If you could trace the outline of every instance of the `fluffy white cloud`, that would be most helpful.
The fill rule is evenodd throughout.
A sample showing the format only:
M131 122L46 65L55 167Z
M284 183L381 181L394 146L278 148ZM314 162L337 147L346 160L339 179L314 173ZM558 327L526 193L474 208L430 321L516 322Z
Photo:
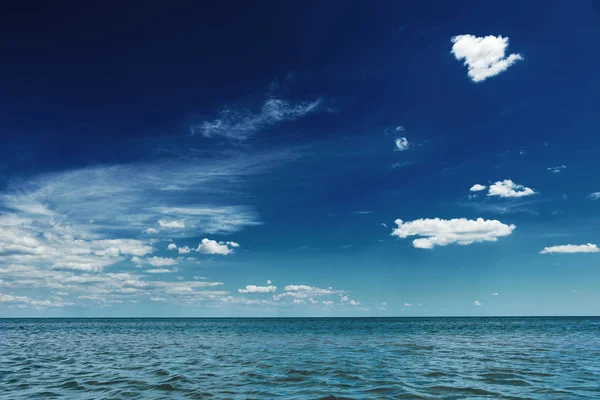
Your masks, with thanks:
M489 187L488 196L497 196L505 198L514 198L528 196L536 194L536 193L533 189L514 183L512 180L508 179L503 181L498 181Z
M474 305L476 306L480 306L484 305L480 302L476 300L475 302L474 300Z
M549 167L548 166L547 170L552 172L553 173L560 173L562 170L568 168L564 165L559 165L561 166Z
M420 219L409 222L405 222L400 219L395 220L398 227L392 231L392 235L402 238L406 238L410 236L422 236L425 238L419 238L412 241L415 248L431 249L435 246L443 246L454 243L462 245L467 245L475 242L496 241L498 237L509 236L516 227L515 225L507 225L495 220L486 220L479 218L476 220L470 220L463 218L446 220L435 218L433 219Z
M334 302L330 300L325 300L327 301L322 301L322 304L327 305L325 306L333 305Z
M266 281L267 285L271 285L272 281L270 280L268 280Z
M167 247L168 250L175 250L177 249L177 245L173 243L170 243Z
M593 253L600 252L600 249L594 244L589 243L584 245L563 245L547 247L540 251L540 254L563 253Z
M148 228L144 230L143 229L143 233L148 234L158 234L160 231L158 229L154 228Z
M248 285L243 289L238 289L239 294L240 293L274 293L276 290L276 286L264 286Z
M592 200L596 200L600 199L600 192L593 192L595 193L591 193L589 196Z
M156 267L165 266L170 266L178 264L178 260L170 258L166 258L154 256L154 257L146 259L146 262L151 265Z
M356 306L360 305L360 302L353 300L351 300L347 303L352 306Z
M173 229L174 228L185 228L185 222L183 221L179 221L175 220L171 221L167 220L159 220L158 223L159 224L161 228Z
M506 58L505 53L509 39L506 37L489 35L484 37L478 37L468 34L455 36L451 40L453 44L451 52L457 60L464 60L464 65L468 67L468 76L475 82L481 82L502 72L519 60L524 58L519 54L511 54Z
M410 145L409 144L408 140L404 137L399 137L401 138L397 138L395 141L396 150L400 151L404 151L408 149Z
M209 254L228 255L233 253L233 249L239 247L238 243L230 241L225 242L221 241L217 242L217 241L204 238L196 249L196 251L205 254Z
M193 134L199 133L208 138L219 136L235 140L245 140L262 129L267 128L281 122L296 120L315 112L321 108L321 99L310 102L306 102L294 104L284 100L273 98L269 98L263 104L261 110L257 113L252 113L246 110L239 110L228 108L221 111L219 118L212 121L205 121L198 125L191 126L189 131Z
M479 184L474 184L470 189L471 192L477 192L485 190L487 187L487 186Z
M190 252L191 252L192 248L191 250L188 246L183 246L179 248L178 251L179 254L186 254Z

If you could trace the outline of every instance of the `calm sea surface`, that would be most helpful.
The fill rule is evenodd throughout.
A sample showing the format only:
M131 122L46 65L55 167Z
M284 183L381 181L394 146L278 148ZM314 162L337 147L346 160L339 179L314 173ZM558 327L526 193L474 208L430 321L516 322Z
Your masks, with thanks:
M390 318L386 319L53 319L0 319L0 398L12 399L57 397L75 399L125 398L292 399L350 398L363 399L600 399L600 318Z

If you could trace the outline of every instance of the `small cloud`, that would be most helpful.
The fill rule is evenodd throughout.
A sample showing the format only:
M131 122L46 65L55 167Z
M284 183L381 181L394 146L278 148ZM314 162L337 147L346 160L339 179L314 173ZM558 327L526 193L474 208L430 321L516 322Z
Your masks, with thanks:
M411 303L406 303L405 301L404 306L407 307L411 307L414 305Z
M507 179L503 181L498 181L489 187L488 196L498 196L504 198L514 198L528 196L536 194L536 193L533 189L514 183L511 179Z
M395 131L405 131L405 127L403 126L397 126L395 129Z
M491 296L499 296L499 293L495 292L491 294L493 295Z
M325 300L327 301L322 301L323 304L327 306L332 305L334 302L330 300Z
M238 243L230 241L225 242L221 241L217 242L217 241L204 238L196 249L196 251L201 253L208 254L228 255L234 252L233 248L239 247Z
M268 280L266 281L267 285L271 285L272 281L270 280Z
M351 300L347 303L351 306L356 306L360 305L360 302L353 300Z
M552 167L548 167L547 170L552 172L553 173L560 173L562 170L568 168L564 165L559 165L561 166Z
M165 220L159 220L158 223L161 228L171 229L180 228L185 228L185 224L184 221L179 221L175 220L171 221Z
M474 184L469 190L472 192L477 192L485 190L487 187L487 186L479 184Z
M144 272L155 274L158 274L175 272L175 270L165 269L149 269Z
M166 299L162 297L151 297L150 300L153 301L158 302L162 302L166 301Z
M293 303L296 304L304 304L304 300L300 299L293 299Z
M148 228L142 231L142 232L146 234L158 234L160 231L158 229L154 228Z
M264 286L248 285L243 289L238 289L239 294L240 293L274 293L276 290L276 286Z
M546 247L540 251L540 254L565 253L595 253L600 252L600 249L594 244L589 243L584 245L562 245L558 246Z
M521 148L519 152L519 155L523 155L521 156L527 155L526 151L525 150Z
M404 151L408 149L409 147L409 143L407 139L408 138L402 137L398 138L395 141L396 150L400 151Z
M497 75L506 70L517 61L524 59L520 54L511 54L506 58L505 53L509 40L507 37L489 35L484 37L478 37L468 34L453 36L451 40L453 44L451 52L457 60L464 60L464 65L468 67L468 76L475 82L481 82L489 78Z
M173 243L170 243L167 247L168 250L175 250L177 249L177 245Z
M371 212L373 211L368 211L364 210L366 211L355 211L354 214L365 215L373 213Z
M387 224L385 223L381 223L381 226L387 228L388 228Z
M589 198L593 200L597 200L600 199L600 192L594 192L589 195Z
M476 300L475 302L474 300L474 305L476 306L480 306L484 305L480 302Z
M154 257L146 259L146 262L151 265L156 267L165 266L169 266L178 264L178 261L174 259L155 256Z
M179 248L178 249L178 253L181 254L186 254L190 252L191 252L192 249L187 246L183 246Z

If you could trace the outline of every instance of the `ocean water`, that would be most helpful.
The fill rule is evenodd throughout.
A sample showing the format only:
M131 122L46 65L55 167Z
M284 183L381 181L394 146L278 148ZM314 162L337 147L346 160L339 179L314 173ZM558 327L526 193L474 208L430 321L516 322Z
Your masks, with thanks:
M334 399L600 399L600 318L409 318L334 319L0 319L0 399L46 398L91 399L179 399Z

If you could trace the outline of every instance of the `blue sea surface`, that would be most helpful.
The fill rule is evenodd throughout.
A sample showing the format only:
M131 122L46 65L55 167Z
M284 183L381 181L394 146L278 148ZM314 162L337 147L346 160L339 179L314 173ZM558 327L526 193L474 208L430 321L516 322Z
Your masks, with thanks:
M429 318L175 319L0 319L0 399L44 398L95 399L190 399L335 399L600 399L600 318Z

